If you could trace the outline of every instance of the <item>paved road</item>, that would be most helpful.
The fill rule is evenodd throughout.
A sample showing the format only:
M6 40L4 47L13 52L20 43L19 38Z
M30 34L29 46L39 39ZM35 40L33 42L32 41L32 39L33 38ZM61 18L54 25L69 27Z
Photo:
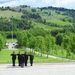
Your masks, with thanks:
M36 63L38 64L33 64L35 65L31 66L28 64L28 66L23 68L17 66L17 65L14 67L13 68L11 64L3 64L5 65L1 64L0 65L0 75L75 75L75 63Z

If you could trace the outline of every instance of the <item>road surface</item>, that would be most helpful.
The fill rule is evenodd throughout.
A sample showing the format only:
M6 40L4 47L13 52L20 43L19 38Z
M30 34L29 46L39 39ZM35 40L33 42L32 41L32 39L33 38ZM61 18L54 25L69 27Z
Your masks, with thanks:
M4 64L0 64L0 75L75 75L75 63L74 62L72 63L34 63L34 65L32 66L30 66L29 62L28 65L29 66L22 68L17 65L14 67L10 64L6 64L2 65Z

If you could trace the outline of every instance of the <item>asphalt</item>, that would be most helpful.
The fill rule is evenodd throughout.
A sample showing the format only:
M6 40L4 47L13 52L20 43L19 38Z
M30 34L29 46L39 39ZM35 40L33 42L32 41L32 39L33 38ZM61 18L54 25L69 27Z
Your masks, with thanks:
M27 67L23 67L23 68L18 66L17 63L15 67L14 67L10 64L0 64L0 75L75 75L75 63L74 62L72 63L34 63L34 65L32 66L30 66L29 62Z

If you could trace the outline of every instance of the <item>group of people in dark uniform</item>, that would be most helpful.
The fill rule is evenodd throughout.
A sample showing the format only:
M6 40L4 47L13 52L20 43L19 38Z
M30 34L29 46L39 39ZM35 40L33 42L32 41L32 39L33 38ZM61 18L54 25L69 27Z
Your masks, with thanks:
M11 55L12 57L12 62L13 66L15 66L16 56L18 57L18 65L22 67L24 67L24 65L27 66L28 58L29 56L30 58L30 65L32 66L33 65L33 61L34 57L30 51L30 54L27 54L25 51L24 54L21 54L20 52L17 54L16 55L14 51Z

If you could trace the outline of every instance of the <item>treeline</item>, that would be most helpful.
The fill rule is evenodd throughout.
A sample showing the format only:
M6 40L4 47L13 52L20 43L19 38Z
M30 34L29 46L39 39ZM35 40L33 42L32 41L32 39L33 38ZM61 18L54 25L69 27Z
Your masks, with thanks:
M54 55L52 54L58 55L58 51L61 51L61 54L64 55L64 54L66 55L61 57L67 57L68 58L69 57L74 58L74 56L73 56L75 53L75 35L74 34L70 32L68 34L67 30L65 33L58 33L54 36L51 35L49 31L46 31L42 29L29 29L31 30L22 31L17 33L17 40L20 48L21 47L23 46L31 49L34 50L34 54L36 50L37 51L41 53L40 56L42 56L42 53L46 53L48 58L49 53L50 54Z
M37 51L40 53L41 53L40 55L41 57L43 52L44 53L48 54L47 55L47 58L49 54L59 56L59 51L62 56L61 57L69 58L73 58L74 60L75 55L74 57L75 53L75 34L74 36L75 33L74 33L69 30L64 30L66 31L62 30L58 31L59 30L55 30L55 32L50 31L46 31L43 29L35 28L31 28L33 29L27 30L16 31L13 36L15 37L13 38L16 38L19 45L18 47L21 48L22 47L29 48L33 50L34 50L34 54L36 50ZM2 32L1 30L0 35L0 50L4 48L5 47L6 39L7 38L11 38L11 32L7 31L9 32ZM53 33L58 32L55 34Z
M75 12L75 10L73 9L69 9L61 7L57 7L50 6L46 7L42 7L38 9L44 10L48 10L46 9L51 10L49 9L53 10L62 11L70 11Z
M14 30L14 31L19 30L24 30L32 28L32 21L31 20L23 19L19 20L14 18L10 18L10 22L9 23L7 18L2 18L1 16L0 21L0 31L12 31L12 26Z

